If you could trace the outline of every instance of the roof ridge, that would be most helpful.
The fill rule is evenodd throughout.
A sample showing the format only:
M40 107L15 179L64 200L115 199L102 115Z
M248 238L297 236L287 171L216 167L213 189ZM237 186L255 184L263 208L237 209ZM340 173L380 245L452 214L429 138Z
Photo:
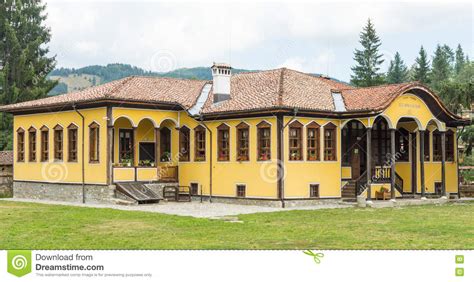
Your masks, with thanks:
M409 85L418 83L416 82L418 81L413 81L409 82L395 83L389 84L385 84L369 86L360 87L350 88L344 88L340 89L341 91L344 90L354 90L367 89L380 88L394 86L400 86L400 87Z
M208 82L213 80L201 79L196 79L180 77L174 77L158 76L154 76L138 75L134 75L131 77L142 78L160 79L175 80L193 81L204 81Z
M136 77L134 76L130 76L123 79L122 80L119 84L114 87L109 91L104 94L105 98L107 98L109 97L121 88L127 83L134 78Z
M283 68L280 69L279 85L278 90L278 105L283 105L283 91L284 81L283 83L284 77L284 71L287 69L283 67Z

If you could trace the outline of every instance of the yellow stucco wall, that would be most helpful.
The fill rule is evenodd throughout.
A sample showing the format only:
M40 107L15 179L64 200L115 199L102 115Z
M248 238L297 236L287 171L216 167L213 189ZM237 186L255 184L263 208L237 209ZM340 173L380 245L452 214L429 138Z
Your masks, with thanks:
M274 117L226 120L220 121L210 121L205 123L212 131L212 155L210 155L210 139L209 132L206 132L206 144L207 150L206 161L202 162L194 162L194 128L200 123L187 116L181 115L181 126L185 125L191 129L190 142L191 146L190 162L179 162L179 176L181 185L189 185L192 183L197 183L203 187L203 194L209 194L209 158L212 157L213 165L213 196L219 196L236 197L236 184L246 184L246 197L263 198L277 198L276 170L277 144L276 118ZM271 148L271 154L272 160L263 162L257 160L257 130L256 125L263 120L265 120L271 124L272 139ZM243 121L249 125L249 137L250 143L249 154L250 160L242 162L236 161L236 126ZM225 162L221 161L217 161L217 127L223 123L227 124L230 128L230 160Z
M19 181L36 181L47 182L78 183L82 183L81 164L82 150L81 146L82 134L81 126L82 120L76 112L72 111L45 113L25 115L18 115L14 116L14 148L15 152L14 169L14 180ZM106 107L94 109L84 109L79 111L85 116L85 126L86 126L84 142L85 150L85 182L91 184L106 184L107 180L106 167L106 133L107 129L106 120ZM100 126L100 141L99 139L100 152L99 163L89 163L89 134L88 125L96 121ZM68 143L67 140L67 128L72 122L79 127L78 132L78 162L67 162ZM53 129L58 123L64 128L63 137L63 161L53 161L54 155L53 145L54 141ZM40 128L46 125L49 129L49 162L40 162L41 141L40 134ZM27 132L31 125L37 129L37 162L29 162L28 158L29 152L29 148L28 143L29 137ZM17 140L16 130L21 127L25 130L25 162L17 162L16 156L17 154Z
M436 119L422 99L412 94L408 93L396 98L391 104L381 115L387 118L389 122L389 126L392 125L392 128L396 128L396 126L399 120L404 117L416 119L423 131L429 123L431 121ZM444 128L444 123L440 123L440 125ZM371 119L371 124L373 124L374 119Z
M340 141L341 135L340 124L340 120L302 118L297 118L297 120L305 126L302 131L303 157L303 161L289 161L289 142L288 138L289 126L284 129L284 157L286 170L285 185L285 198L309 198L310 184L319 184L320 193L320 197L340 197L341 193L341 150ZM306 161L306 125L312 122L313 120L321 126L319 131L320 135L320 161ZM324 161L324 126L330 122L337 126L336 130L337 136L337 161ZM285 117L285 125L292 117Z
M350 167L345 166L341 167L341 178L344 179L351 179L352 177L352 168Z

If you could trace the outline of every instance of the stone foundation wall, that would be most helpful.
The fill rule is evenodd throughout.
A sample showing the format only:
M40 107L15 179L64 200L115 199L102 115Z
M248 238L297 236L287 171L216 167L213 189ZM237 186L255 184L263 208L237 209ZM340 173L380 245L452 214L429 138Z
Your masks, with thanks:
M0 185L0 198L8 198L12 197L13 193L13 189L11 185Z
M474 184L472 185L460 185L459 190L461 198L462 197L474 197Z
M279 208L282 207L282 202L277 199L262 199L242 198L220 197L212 197L212 202L217 203L233 204L246 205L263 206L270 207L275 207ZM285 199L285 207L299 207L321 205L333 205L341 203L341 199L335 198L337 199ZM197 196L193 196L191 201L197 202L201 200L201 197ZM209 196L202 196L203 201L209 201Z
M81 203L83 198L82 191L82 184L50 183L28 182L14 181L13 186L13 197L16 198L37 199L58 201L75 202ZM85 195L86 203L112 203L112 199L114 196L115 185L108 186L106 185L99 185L85 184Z

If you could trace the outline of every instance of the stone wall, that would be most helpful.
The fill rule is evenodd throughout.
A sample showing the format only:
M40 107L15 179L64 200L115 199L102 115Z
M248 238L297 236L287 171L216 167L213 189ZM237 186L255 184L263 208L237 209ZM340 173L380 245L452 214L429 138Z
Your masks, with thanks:
M0 198L7 198L12 197L13 193L13 175L12 166L1 166L0 173Z
M37 199L58 201L75 202L81 203L83 198L82 189L82 184L50 183L28 182L14 181L13 186L13 197L16 198ZM99 185L95 185L85 184L85 193L86 203L112 203L113 201L115 186Z
M263 206L270 207L282 207L282 202L278 199L262 199L242 198L220 197L212 197L212 202L217 203L233 204L246 205ZM327 205L332 205L341 203L341 199L337 198L333 199L323 199L285 199L285 207L302 207L306 206ZM191 200L196 202L201 200L201 196L193 196ZM209 201L209 196L202 196L203 201Z
M474 185L460 185L459 190L460 196L463 197L474 197Z

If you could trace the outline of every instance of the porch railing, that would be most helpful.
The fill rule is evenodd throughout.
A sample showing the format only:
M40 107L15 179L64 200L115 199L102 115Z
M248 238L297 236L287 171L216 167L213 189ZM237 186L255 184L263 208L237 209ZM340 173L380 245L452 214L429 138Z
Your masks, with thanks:
M375 183L385 183L390 182L391 176L391 167L385 167L381 166L383 167L374 167L372 170L372 182Z
M376 167L372 169L372 173L373 177L372 179L372 183L390 183L391 181L391 167ZM398 192L403 193L403 189L404 183L403 178L397 173L395 173L395 189L399 190L398 191Z
M163 166L159 166L158 169L158 179L161 181L177 182L178 180L178 166L169 166L165 165Z

